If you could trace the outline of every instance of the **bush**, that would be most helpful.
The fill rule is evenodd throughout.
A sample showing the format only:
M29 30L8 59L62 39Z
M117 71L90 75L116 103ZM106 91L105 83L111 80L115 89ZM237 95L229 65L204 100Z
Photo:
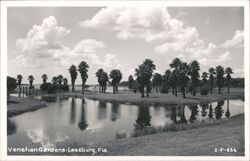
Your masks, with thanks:
M209 87L207 85L203 85L201 88L201 95L208 95L209 91Z
M53 85L53 84L49 86L48 89L48 93L51 94L56 93L57 89L56 85Z
M7 76L7 90L9 91L13 91L17 86L17 84L16 79L11 77Z
M43 91L48 91L49 87L49 86L53 85L50 83L44 83L40 85L40 90Z
M64 84L60 86L60 89L62 89L62 91L67 92L69 91L69 86Z

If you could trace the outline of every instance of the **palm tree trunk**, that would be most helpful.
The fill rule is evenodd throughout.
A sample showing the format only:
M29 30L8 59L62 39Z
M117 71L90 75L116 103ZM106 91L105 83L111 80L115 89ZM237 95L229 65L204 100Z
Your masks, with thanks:
M73 82L72 84L72 92L74 92L75 91L74 84Z
M82 84L82 94L84 94L85 83L83 81Z
M144 98L144 87L142 87L141 92L141 97Z
M230 92L230 81L228 81L228 95Z
M113 85L113 94L115 94L115 85Z

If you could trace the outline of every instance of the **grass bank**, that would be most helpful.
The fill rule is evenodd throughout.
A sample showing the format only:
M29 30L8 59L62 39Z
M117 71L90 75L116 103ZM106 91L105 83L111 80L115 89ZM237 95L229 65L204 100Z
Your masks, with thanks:
M41 100L30 97L14 97L12 96L8 102L7 109L7 115L8 117L12 117L30 111L34 111L44 107L47 107L47 103Z
M90 92L88 91L83 94L79 92L72 93L72 92L53 94L46 94L47 96L51 96L72 97L70 96L77 97L83 97L88 98L94 100L109 102L128 104L141 105L188 105L206 103L229 99L243 99L244 97L244 89L242 88L232 88L230 94L228 94L226 90L222 91L221 95L215 90L213 94L203 95L197 94L195 97L188 93L186 96L186 98L182 98L181 92L180 94L179 92L177 97L173 95L170 93L166 94L158 93L152 92L154 93L150 93L150 97L141 98L141 97L140 93L135 93L127 91L114 94L110 93L106 93Z
M69 146L72 148L86 147L95 149L102 148L107 149L107 152L98 152L94 155L119 156L185 156L243 156L245 152L244 145L244 114L239 114L241 115L234 116L228 119L222 119L213 123L205 124L199 128L185 128L184 130L176 131L172 131L156 133L152 135L147 135L145 136L128 138L109 141L104 142L104 143L86 146L87 145L80 145L76 143ZM68 153L65 155L93 155L93 153L77 153ZM229 148L235 148L237 152L227 152L226 149ZM215 149L224 148L223 152L216 152Z

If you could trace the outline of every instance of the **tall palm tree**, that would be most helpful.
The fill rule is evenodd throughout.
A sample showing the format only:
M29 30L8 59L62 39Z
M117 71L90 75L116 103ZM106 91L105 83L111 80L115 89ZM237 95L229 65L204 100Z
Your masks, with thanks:
M213 91L213 85L214 81L215 69L213 68L209 68L209 76L210 88L210 92L212 95Z
M78 70L80 73L82 81L82 94L84 94L85 83L86 83L88 76L87 72L88 72L89 65L84 61L82 61L78 66Z
M34 76L33 75L29 75L28 78L30 86L29 88L32 89L33 87Z
M189 70L189 67L186 62L184 62L180 64L180 74L179 78L181 90L183 95L183 98L186 98L185 94L186 90L185 91L188 82L189 80L188 74Z
M63 78L63 83L64 85L68 85L68 79L67 78Z
M162 75L158 73L155 73L153 76L152 82L154 87L155 87L157 93L158 91L159 93L160 88L162 84L162 79L163 81Z
M45 84L48 78L46 74L44 74L42 75L43 83L44 84Z
M131 74L128 78L128 85L129 89L132 89L133 87L134 79L132 75Z
M228 67L227 67L225 71L225 72L227 75L226 76L228 88L228 95L230 92L230 85L231 75L233 72L232 68Z
M71 77L72 91L73 93L75 90L75 86L74 88L75 82L75 81L77 78L77 70L75 65L71 65L69 69L69 72Z
M200 76L199 72L200 68L200 66L198 62L198 61L195 60L193 61L189 64L189 71L190 69L189 74L191 77L191 90L192 90L191 92L194 97L196 94L196 88L199 84L200 79L199 81Z
M17 76L17 80L19 88L20 89L21 89L21 85L22 79L23 78L21 74L18 74Z
M207 83L208 73L207 72L203 72L201 78L202 76L202 80L205 85Z
M216 75L218 88L219 90L218 91L220 95L221 93L221 89L223 85L224 79L224 68L223 67L219 65L219 66L216 67Z
M176 97L177 95L177 94L179 83L179 77L180 73L179 68L182 62L179 58L175 58L170 64L170 67L174 69L171 75L171 83L172 87L175 92L174 93Z
M140 85L141 95L141 97L144 97L144 89L145 87L147 88L146 92L147 90L147 97L149 97L150 79L152 78L153 74L153 72L155 69L156 68L152 60L148 59L145 59L142 64L138 66L139 67L135 69L135 75L137 76L137 80Z
M118 85L122 78L122 74L120 70L116 69L113 69L110 74L109 77L112 79L111 84L113 87L113 93L118 93Z
M58 77L55 76L51 78L53 79L51 80L54 85L56 85L58 82Z
M96 76L98 80L98 82L101 88L100 87L99 92L105 93L108 80L108 76L106 72L105 73L103 69L99 69L96 73Z
M57 81L60 86L63 81L63 76L62 75L58 75L57 77Z

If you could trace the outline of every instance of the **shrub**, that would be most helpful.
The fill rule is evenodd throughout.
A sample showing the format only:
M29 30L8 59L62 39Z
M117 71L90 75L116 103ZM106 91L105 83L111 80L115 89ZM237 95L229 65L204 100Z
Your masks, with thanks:
M48 93L51 94L56 93L57 89L56 85L53 85L53 84L49 86L48 89Z
M7 90L9 91L13 91L17 86L17 84L16 79L11 77L7 76Z
M42 91L48 91L49 87L49 86L53 85L50 83L44 83L40 85L41 92Z

